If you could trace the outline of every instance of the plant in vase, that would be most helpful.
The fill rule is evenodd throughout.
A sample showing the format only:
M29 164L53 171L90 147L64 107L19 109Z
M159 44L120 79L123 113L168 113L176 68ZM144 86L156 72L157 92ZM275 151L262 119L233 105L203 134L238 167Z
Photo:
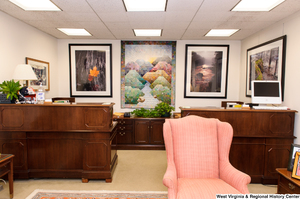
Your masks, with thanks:
M157 104L154 109L162 116L160 117L170 117L171 113L171 111L174 111L175 109L175 108L167 103L163 102L160 102L162 103Z
M18 98L18 93L21 88L22 88L18 80L16 83L14 80L9 80L11 81L3 81L0 85L0 92L5 93L3 94L7 94L7 99L10 98L13 104Z
M170 114L173 109L174 112L175 108L164 102L160 102L162 103L157 104L154 109L146 109L144 108L136 109L133 111L131 113L138 117L152 118L163 117L170 117Z
M131 113L138 117L151 118L161 117L160 116L160 115L156 110L152 109L151 109L139 108L141 109L136 109L133 111Z

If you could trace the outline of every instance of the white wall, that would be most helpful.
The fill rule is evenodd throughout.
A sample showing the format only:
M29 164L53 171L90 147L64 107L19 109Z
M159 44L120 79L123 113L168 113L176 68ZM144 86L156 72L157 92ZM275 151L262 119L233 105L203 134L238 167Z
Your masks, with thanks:
M230 46L228 73L228 83L227 100L237 100L239 96L239 87L238 80L239 82L240 56L240 41L212 41L187 41L177 41L176 60L176 82L175 103L176 111L180 111L178 106L215 106L220 107L221 101L227 99L214 99L198 98L194 99L188 98L184 98L184 90L185 60L185 44L229 44ZM60 39L58 42L58 50L59 58L58 56L59 76L58 75L59 83L59 96L70 96L69 69L69 54L68 47L69 43L111 43L113 52L112 56L113 72L113 98L76 98L76 102L115 102L114 111L119 112L132 111L132 109L121 109L121 93L120 89L121 79L121 40L72 40Z
M287 106L294 110L300 110L300 105L299 101L300 97L300 92L298 92L299 86L300 80L299 82L300 72L299 64L300 48L300 12L298 12L293 15L247 38L242 40L241 47L241 58L240 81L240 100L245 102L249 102L252 100L250 98L245 96L246 82L246 53L249 48L284 35L287 35L286 56L285 78L284 99L283 105ZM300 144L300 119L297 113L296 115L294 136L298 137L294 142Z
M45 61L50 63L50 91L46 93L46 97L56 96L58 92L58 82L56 81L57 67L57 39L34 28L0 11L0 25L1 29L0 34L0 80L1 84L4 80L11 80L13 73L15 67L19 64L25 64L25 58L27 57L40 60Z

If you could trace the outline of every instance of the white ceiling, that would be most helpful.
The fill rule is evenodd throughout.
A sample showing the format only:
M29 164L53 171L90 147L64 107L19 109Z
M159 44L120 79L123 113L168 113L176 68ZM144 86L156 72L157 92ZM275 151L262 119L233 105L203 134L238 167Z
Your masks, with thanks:
M53 12L25 11L13 4L7 0L0 0L0 10L42 31L60 39L76 38L93 39L141 40L143 39L160 40L192 40L215 39L224 39L241 40L262 29L263 29L300 10L300 0L287 0L269 12L233 12L229 11L241 0L168 0L166 12L126 12L122 0L52 0L58 7L62 9L62 12ZM203 37L212 28L241 29L230 37ZM162 37L135 37L132 29L145 29L163 29ZM92 37L67 36L56 28L83 28L92 34Z

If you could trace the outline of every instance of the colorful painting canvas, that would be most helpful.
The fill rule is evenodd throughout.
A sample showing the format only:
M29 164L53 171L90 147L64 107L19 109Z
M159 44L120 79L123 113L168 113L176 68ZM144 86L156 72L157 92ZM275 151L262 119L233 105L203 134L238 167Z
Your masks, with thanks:
M175 83L176 43L175 41L122 41L121 58L121 69L122 67L121 76L121 108L154 108L159 102L165 102L171 105L175 106Z

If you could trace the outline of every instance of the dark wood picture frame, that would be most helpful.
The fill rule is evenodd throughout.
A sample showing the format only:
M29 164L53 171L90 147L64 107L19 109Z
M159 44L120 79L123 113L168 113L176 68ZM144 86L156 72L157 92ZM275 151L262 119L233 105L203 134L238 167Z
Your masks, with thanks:
M69 44L69 53L70 75L70 97L112 97L112 44Z
M281 81L282 101L284 100L284 89L285 71L286 49L286 42L287 36L285 35L274 39L258 45L251 48L247 49L247 61L246 84L246 97L251 97L251 80L276 80Z
M186 44L185 70L184 93L184 98L227 98L227 84L228 74L229 52L229 45L196 45Z

